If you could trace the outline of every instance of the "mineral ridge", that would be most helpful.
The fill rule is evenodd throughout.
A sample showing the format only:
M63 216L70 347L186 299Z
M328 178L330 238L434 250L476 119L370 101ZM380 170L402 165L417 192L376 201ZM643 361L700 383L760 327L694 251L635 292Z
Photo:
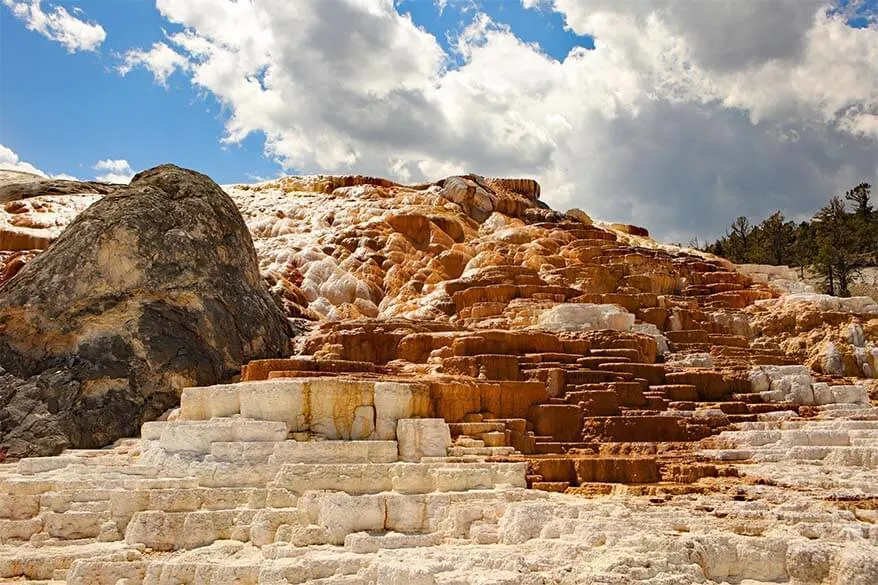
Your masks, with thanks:
M139 438L125 438L104 449L71 448L56 456L25 458L0 465L0 580L128 585L176 583L463 584L766 583L868 585L878 582L878 411L874 404L878 366L878 303L867 297L844 299L813 294L785 267L737 266L708 254L653 242L644 228L598 222L582 211L555 212L542 203L536 181L468 175L412 187L362 176L289 177L252 185L224 186L249 229L262 282L290 322L292 339L279 358L267 340L265 359L242 358L240 375L183 388L176 408L142 425ZM0 181L3 296L66 240L62 229L93 202L116 196L120 188L33 181L22 186L19 178ZM32 380L15 379L0 394L0 407ZM197 222L177 231L197 238ZM0 443L8 419L0 413Z

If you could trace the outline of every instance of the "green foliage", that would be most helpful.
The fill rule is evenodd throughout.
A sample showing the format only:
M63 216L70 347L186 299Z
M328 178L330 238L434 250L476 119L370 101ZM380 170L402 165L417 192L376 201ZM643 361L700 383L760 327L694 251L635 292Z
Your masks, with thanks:
M803 277L806 268L816 272L823 280L826 293L849 297L851 280L863 266L878 266L878 214L871 204L871 186L867 183L861 183L845 193L844 198L834 197L810 220L797 224L786 220L780 211L776 211L756 225L752 225L747 217L741 216L733 221L723 237L705 246L704 250L739 263L752 263L799 266ZM846 201L852 205L851 212L846 207Z
M870 202L871 189L871 185L864 182L849 190L845 195L845 199L851 202L854 207L854 214L864 219L872 219L873 209Z
M841 296L850 296L849 286L851 277L855 275L860 266L858 251L858 238L854 228L854 217L846 212L844 201L834 196L814 217L812 222L815 228L816 256L813 263L815 271L823 278L826 291L830 294Z

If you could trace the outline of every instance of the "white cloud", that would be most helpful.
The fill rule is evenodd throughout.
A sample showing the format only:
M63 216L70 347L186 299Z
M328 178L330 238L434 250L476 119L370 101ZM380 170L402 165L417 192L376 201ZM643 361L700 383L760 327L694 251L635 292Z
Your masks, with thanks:
M10 170L30 173L46 177L46 173L36 167L30 163L20 160L19 156L12 150L4 145L0 144L0 170Z
M18 171L24 173L31 173L44 177L48 177L48 175L33 165L20 159L16 153L9 147L0 144L0 171Z
M8 147L0 143L0 171L4 170L8 170L31 173L46 178L65 180L79 180L77 177L64 173L50 175L32 164L21 160L18 154Z
M93 169L98 172L95 180L103 182L116 183L129 183L135 173L126 159L103 159L94 164ZM0 144L0 170L11 170L32 173L47 178L79 181L77 177L64 173L49 175L32 164L21 160L17 153L4 145Z
M77 177L69 174L64 173L60 173L52 176L52 179L65 180L73 181L77 181L81 180Z
M79 51L95 51L103 42L106 38L106 32L101 25L95 22L83 20L71 14L63 6L53 6L49 12L45 12L42 8L40 0L2 0L17 18L23 21L28 29L36 32L51 40L56 41L66 48L68 52L73 53ZM74 14L82 14L81 10L74 8Z
M853 30L839 13L826 11L821 0L729 1L721 3L686 0L555 0L551 8L561 13L572 31L595 36L595 51L576 48L559 61L479 13L454 42L459 67L432 36L396 10L394 1L337 0L303 3L269 0L253 3L216 0L156 1L164 18L185 28L168 39L190 65L169 65L186 70L194 85L215 94L227 108L225 142L239 142L254 131L265 134L265 152L289 169L305 172L362 172L418 181L464 170L490 175L530 175L541 179L545 200L559 208L578 206L600 217L644 224L660 236L715 235L736 215L760 216L779 207L792 216L811 213L831 195L861 180L874 181L878 134L878 25Z
M141 66L149 70L160 85L166 86L168 77L178 69L186 70L190 64L186 58L163 42L155 42L148 51L137 49L128 50L122 58L122 62L117 67L117 71L123 76L128 74L133 68Z
M97 181L112 183L129 183L134 175L134 172L127 160L121 159L105 159L97 162L94 166L94 170L103 173L96 176Z

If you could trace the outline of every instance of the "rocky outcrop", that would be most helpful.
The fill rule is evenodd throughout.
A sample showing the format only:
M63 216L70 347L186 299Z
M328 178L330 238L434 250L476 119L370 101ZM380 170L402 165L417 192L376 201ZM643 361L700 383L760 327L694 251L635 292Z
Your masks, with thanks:
M66 580L70 583L248 582L403 583L421 582L562 583L873 583L877 580L878 410L870 404L878 388L852 376L873 371L878 323L871 303L786 295L769 270L740 271L725 259L652 241L643 228L594 220L582 211L554 212L541 202L537 182L466 175L409 187L375 177L294 177L226 188L253 236L262 274L288 315L313 321L288 351L244 363L239 379L217 384L184 378L179 408L141 427L140 439L120 440L112 449L68 451L60 456L0 464L0 578ZM167 355L160 334L197 329L216 304L168 285L157 296L174 300L172 328L140 328L123 304L153 302L125 250L140 250L139 232L125 217L94 233L86 267L109 257L100 273L88 270L90 291L77 297L63 277L39 282L63 293L62 310L37 320L20 297L10 327L35 343L26 360L6 346L16 373L0 378L0 403L51 448L69 436L51 413L72 410L99 428L131 415L130 402L114 400L111 372L94 381L79 372L111 370L130 337L134 365L160 363ZM8 255L6 276L15 287L68 239L67 233L41 257ZM142 234L185 254L195 229L164 226ZM16 223L50 224L39 196L7 206ZM134 367L125 390L142 389L144 409L155 409L166 396L134 385L143 371ZM267 321L244 301L223 299L253 326ZM216 255L206 265L227 262L234 242L213 239ZM168 372L199 350L187 348L162 365ZM219 319L215 329L195 330L210 340L230 335ZM77 345L65 362L52 361L73 339ZM130 243L100 255L105 239ZM227 274L258 288L258 276ZM156 184L137 178L132 191Z
M842 298L822 294L803 293L785 295L777 299L758 301L747 309L754 333L773 341L799 363L804 363L817 372L832 376L878 378L878 303L869 296Z
M0 203L4 203L41 196L78 195L86 194L107 195L124 189L125 185L96 182L84 182L72 180L49 179L45 180L31 181L0 185Z
M290 325L261 280L250 234L235 205L217 185L206 176L166 164L137 174L127 188L113 191L78 216L48 250L30 262L0 289L0 362L10 374L30 381L2 397L0 416L0 444L13 456L52 453L66 446L95 447L137 433L140 425L176 404L182 387L228 380L247 359L289 355Z
M659 448L644 443L595 455L547 456L525 464L510 447L496 446L502 424L492 421L447 424L439 418L407 418L416 412L394 407L411 405L418 383L382 388L362 381L289 379L186 389L181 409L166 421L146 422L139 439L122 440L111 449L70 451L60 456L26 459L0 467L0 579L87 585L185 583L304 583L388 585L419 583L641 583L649 585L703 583L871 585L878 579L876 519L878 452L878 409L862 405L842 410L825 407L812 421L779 419L746 423L713 438L694 466L671 460L659 466L652 456ZM372 400L384 430L357 440L334 440L322 434L339 422L358 421L356 403ZM476 438L450 438L463 431Z

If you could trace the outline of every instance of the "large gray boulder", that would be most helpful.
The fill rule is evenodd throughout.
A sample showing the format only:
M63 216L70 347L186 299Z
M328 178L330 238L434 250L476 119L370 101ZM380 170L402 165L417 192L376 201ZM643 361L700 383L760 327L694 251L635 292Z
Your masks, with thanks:
M233 201L207 176L171 165L164 165L137 174L128 187L112 191L77 217L51 246L0 288L0 365L6 371L0 375L0 447L12 457L51 454L69 446L87 448L102 446L124 436L136 436L142 422L155 418L176 404L182 387L217 383L231 378L248 359L290 355L291 328L282 311L261 280L251 236Z

